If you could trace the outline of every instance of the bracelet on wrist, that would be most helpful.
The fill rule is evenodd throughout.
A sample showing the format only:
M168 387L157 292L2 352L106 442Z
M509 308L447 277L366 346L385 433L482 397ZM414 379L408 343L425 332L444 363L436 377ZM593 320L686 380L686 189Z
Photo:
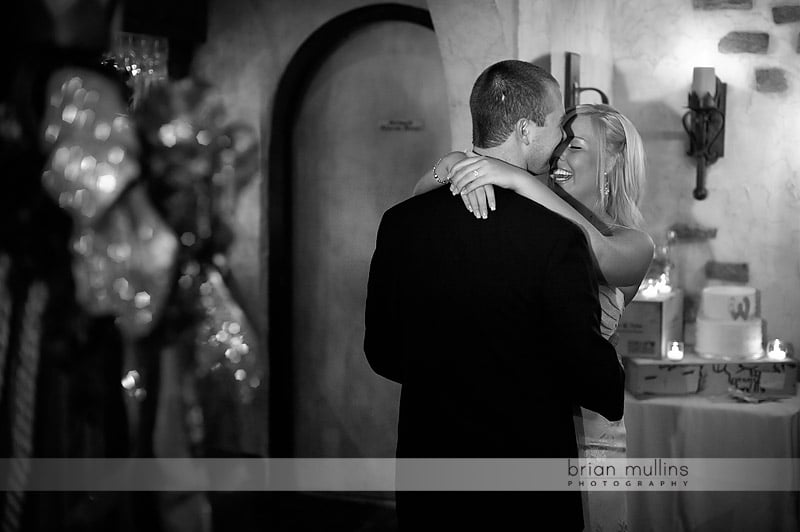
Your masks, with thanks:
M438 166L444 158L444 156L443 156L434 164L433 169L433 174L434 180L438 183L443 185L448 183L450 181L446 178L441 178L437 173L437 168Z

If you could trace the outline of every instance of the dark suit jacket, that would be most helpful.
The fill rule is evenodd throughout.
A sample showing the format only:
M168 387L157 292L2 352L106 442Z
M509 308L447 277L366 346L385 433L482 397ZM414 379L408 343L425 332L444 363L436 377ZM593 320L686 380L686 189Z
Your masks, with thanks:
M373 370L401 385L397 457L476 457L543 458L578 457L572 414L574 405L584 406L613 421L623 417L624 375L612 346L600 336L598 287L585 237L577 225L531 201L496 187L497 209L485 220L476 220L445 186L408 200L388 210L381 221L370 271L366 312L365 354ZM581 520L579 493L561 493L558 500L572 506L576 526ZM528 493L534 503L542 494ZM552 500L541 507L545 512Z

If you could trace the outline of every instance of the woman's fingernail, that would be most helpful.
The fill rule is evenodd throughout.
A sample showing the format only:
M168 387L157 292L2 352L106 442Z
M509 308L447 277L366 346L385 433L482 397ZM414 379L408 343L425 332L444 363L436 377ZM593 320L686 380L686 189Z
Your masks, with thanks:
M495 211L496 209L496 207L494 203L490 203L489 206L491 211Z
M469 205L467 205L467 208L469 212L473 212L473 210L471 206Z

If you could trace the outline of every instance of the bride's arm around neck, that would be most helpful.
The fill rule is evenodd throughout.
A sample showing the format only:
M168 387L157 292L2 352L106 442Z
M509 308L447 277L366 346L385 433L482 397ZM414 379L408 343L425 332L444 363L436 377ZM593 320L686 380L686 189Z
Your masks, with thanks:
M551 189L536 179L532 177L521 181L521 185L515 189L518 193L535 201L576 223L584 232L594 255L601 282L616 287L638 286L646 273L653 257L654 245L652 238L646 233L640 230L613 224L608 218L599 216L557 186Z

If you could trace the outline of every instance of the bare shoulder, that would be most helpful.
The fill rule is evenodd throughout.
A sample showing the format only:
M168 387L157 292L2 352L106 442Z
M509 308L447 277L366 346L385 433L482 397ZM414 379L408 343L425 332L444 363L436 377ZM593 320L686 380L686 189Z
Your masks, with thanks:
M624 238L632 249L647 256L652 256L655 246L653 239L648 233L639 229L618 225L613 225L611 228L611 234L619 238Z
M655 244L649 234L643 231L638 229L620 226L615 226L612 233L616 238L624 253L629 268L636 272L635 276L640 279L644 277L651 263L654 256Z
M635 229L630 229L633 245L644 255L650 258L652 258L655 248L655 244L651 236L647 233L641 230Z

